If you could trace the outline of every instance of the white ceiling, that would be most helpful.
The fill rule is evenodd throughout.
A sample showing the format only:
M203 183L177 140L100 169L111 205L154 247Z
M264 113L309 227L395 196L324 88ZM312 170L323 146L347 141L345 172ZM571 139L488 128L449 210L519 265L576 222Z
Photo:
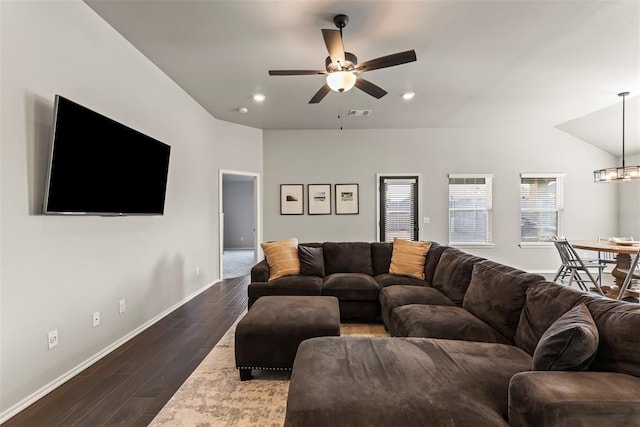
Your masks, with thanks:
M631 91L627 101L627 153L640 152L640 97L640 1L481 1L405 1L269 0L245 1L130 0L126 1L84 0L94 10L212 114L215 118L264 129L334 129L340 126L339 114L344 128L430 128L553 125L612 153L621 155L621 109L618 92ZM324 82L324 76L268 76L268 69L323 69L327 54L320 29L333 28L332 17L342 12L351 19L344 31L344 47L361 61L415 48L417 62L369 72L362 76L390 92L379 101L355 88L344 94L332 92L317 106L307 103ZM349 109L372 109L369 117L346 118ZM399 95L409 90L417 94L412 101L403 101ZM251 98L257 91L267 96L261 104ZM238 113L239 106L248 108L248 114Z

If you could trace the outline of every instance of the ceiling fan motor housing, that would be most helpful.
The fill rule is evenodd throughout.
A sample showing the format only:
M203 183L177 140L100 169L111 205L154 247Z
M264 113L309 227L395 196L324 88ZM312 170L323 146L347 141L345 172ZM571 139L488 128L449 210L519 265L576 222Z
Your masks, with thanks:
M327 72L331 73L337 71L350 71L354 70L356 65L358 62L357 57L353 54L349 52L345 52L345 64L341 64L333 63L329 55L325 60L325 65Z

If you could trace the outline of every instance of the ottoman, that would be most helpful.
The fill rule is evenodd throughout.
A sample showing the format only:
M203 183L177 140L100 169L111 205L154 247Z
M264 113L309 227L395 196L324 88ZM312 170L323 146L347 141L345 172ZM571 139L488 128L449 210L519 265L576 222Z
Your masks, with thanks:
M340 335L340 314L337 298L328 296L263 296L256 301L248 312L237 325L235 335L235 352L236 366L239 370L241 380L251 379L251 369L276 370L291 370L299 344L309 338Z

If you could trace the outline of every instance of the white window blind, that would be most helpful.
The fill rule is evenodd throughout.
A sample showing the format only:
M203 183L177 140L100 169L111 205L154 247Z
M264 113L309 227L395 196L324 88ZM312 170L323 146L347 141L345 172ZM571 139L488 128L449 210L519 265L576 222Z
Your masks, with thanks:
M564 214L563 197L564 174L521 174L520 194L521 216L521 243L537 244L548 243L553 236L563 236L563 218Z
M449 174L449 244L493 244L492 209L492 175L464 174Z
M395 237L406 240L414 241L418 240L417 206L417 177L380 177L381 203L381 219L380 223L381 233L380 232L381 241L392 242Z

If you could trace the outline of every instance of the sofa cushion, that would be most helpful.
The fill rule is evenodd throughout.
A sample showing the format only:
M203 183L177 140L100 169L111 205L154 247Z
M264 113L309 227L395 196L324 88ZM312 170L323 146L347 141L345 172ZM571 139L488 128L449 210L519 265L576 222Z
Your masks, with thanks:
M428 252L426 257L425 264L425 276L424 280L431 286L436 268L444 251L450 247L441 245L436 242L432 241Z
M371 249L372 265L373 275L376 276L382 274L388 274L391 261L393 244L389 242L371 242Z
M516 347L497 344L411 338L335 337L322 337L304 341L299 347L294 364L289 388L285 426L407 426L507 426L508 381L515 373L530 369L531 357Z
M322 295L331 296L336 296L339 300L362 301L378 301L379 297L379 286L374 278L368 275L360 273L334 273L325 277L322 286Z
M568 371L572 370L577 371L587 370L595 355L598 347L598 331L593 319L586 305L579 304L557 319L542 336L534 352L533 359L533 370Z
M328 275L336 273L361 273L373 276L371 256L371 244L364 242L325 242L323 245L325 264L325 274Z
M544 333L557 319L576 305L598 297L577 290L551 282L542 282L528 288L526 292L526 301L521 314L514 339L516 345L532 355L540 339Z
M595 296L585 302L598 329L599 337L599 347L596 356L591 365L590 370L603 370L624 373L640 377L640 304L632 303Z
M387 273L385 274L376 275L375 278L381 288L382 288L394 285L407 285L425 287L427 286L427 283L423 280L410 277L406 276L401 276Z
M464 309L456 306L422 305L405 305L392 309L388 327L389 333L393 336L418 337L487 342L508 344L509 340L504 337L493 328Z
M413 304L426 304L450 306L456 306L449 298L439 291L433 288L425 286L414 286L410 284L408 285L394 285L382 288L380 292L380 302L383 322L389 329L391 312L396 307ZM404 279L417 281L419 279L403 278ZM379 276L376 276L376 280L381 284Z
M491 261L487 260L474 264L470 283L463 300L463 307L474 315L487 323L503 335L513 341L515 333L526 298L526 289L533 283L544 281L544 276L529 273Z
M322 285L322 278L311 276L286 276L267 282L256 282L250 283L247 290L249 299L249 307L260 297L270 295L290 295L313 296L321 295Z
M447 248L442 254L436 268L434 273L432 286L442 292L458 305L461 306L463 301L464 295L470 283L473 267L475 263L484 259L463 252L454 248Z
M304 276L311 276L324 277L325 273L323 251L322 247L312 247L300 245L298 247L298 254L300 265L300 274Z
M292 275L298 275L300 271L300 267L298 255L298 241L296 237L274 242L262 243L261 246L270 269L269 281L285 276Z
M426 256L430 246L430 242L415 242L394 238L393 248L391 262L388 273L398 275L407 276L419 279L424 279L424 268Z
M511 378L509 390L509 421L511 426L638 426L640 418L640 379L633 376L607 372L551 372L535 371L518 373Z

